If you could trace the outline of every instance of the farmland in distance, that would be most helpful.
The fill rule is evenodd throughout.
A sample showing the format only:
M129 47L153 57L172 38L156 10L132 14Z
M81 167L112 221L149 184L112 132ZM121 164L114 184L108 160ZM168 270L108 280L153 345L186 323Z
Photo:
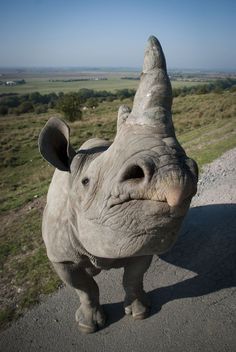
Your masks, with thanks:
M136 89L138 85L139 81L138 79L141 71L121 71L112 69L105 71L100 70L88 71L67 69L30 69L0 69L0 94L13 93L24 94L34 92L36 91L42 94L47 94L53 92L57 93L62 92L66 93L84 88L98 90L114 91L118 89ZM189 87L190 86L206 83L217 78L222 77L222 74L202 73L189 73L170 71L170 77L174 88L185 86ZM21 81L25 81L22 85L17 83Z

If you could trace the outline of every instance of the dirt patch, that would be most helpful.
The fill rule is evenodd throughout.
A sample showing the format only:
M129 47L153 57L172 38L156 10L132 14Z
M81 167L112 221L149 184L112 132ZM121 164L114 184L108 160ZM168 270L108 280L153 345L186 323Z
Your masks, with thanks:
M44 197L37 198L29 202L22 207L17 209L14 209L0 215L0 221L1 225L0 236L4 235L4 231L5 227L9 226L14 220L20 217L24 217L25 215L30 213L33 209L38 209L39 212L43 213L43 210L46 204L46 196L42 196Z

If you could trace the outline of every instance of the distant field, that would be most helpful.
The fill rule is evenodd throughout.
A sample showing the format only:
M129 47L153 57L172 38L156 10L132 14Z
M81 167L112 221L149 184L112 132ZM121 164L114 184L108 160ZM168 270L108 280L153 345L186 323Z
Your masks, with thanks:
M49 82L49 78L31 78L26 79L26 84L19 85L15 86L6 86L0 85L0 93L17 93L22 94L29 93L37 91L42 94L47 94L53 92L57 93L62 92L66 92L77 91L82 88L92 89L97 90L101 90L114 91L118 89L122 89L126 88L131 89L136 89L138 85L139 81L135 80L125 80L118 77L110 77L106 80L90 81L62 82ZM188 81L174 81L171 86L175 87L192 86L202 84L202 82ZM53 79L62 79L61 77L53 77ZM67 79L64 75L63 79Z

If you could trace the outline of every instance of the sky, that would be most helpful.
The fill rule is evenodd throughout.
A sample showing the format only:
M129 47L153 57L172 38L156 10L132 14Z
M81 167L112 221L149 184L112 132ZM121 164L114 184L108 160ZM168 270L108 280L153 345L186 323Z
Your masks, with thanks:
M145 45L149 35L155 35L161 43L167 60L168 68L217 69L236 69L236 0L118 0L7 0L0 0L0 66L47 67L57 66L126 67L141 67Z

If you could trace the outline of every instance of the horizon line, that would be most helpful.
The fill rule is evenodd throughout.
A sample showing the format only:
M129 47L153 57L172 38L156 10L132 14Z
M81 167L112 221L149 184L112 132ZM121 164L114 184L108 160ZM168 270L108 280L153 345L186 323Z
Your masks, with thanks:
M58 69L65 70L73 70L77 69L81 71L83 70L88 71L109 70L114 70L129 71L140 72L142 71L142 67L136 66L90 66L64 65L56 66L50 65L46 66L34 65L30 66L22 65L13 65L9 66L5 65L0 65L0 70L33 70L42 69L46 70L50 69L54 70ZM166 70L169 71L184 71L217 72L235 72L236 74L236 67L228 67L230 68L224 67L209 68L193 67L170 67Z

